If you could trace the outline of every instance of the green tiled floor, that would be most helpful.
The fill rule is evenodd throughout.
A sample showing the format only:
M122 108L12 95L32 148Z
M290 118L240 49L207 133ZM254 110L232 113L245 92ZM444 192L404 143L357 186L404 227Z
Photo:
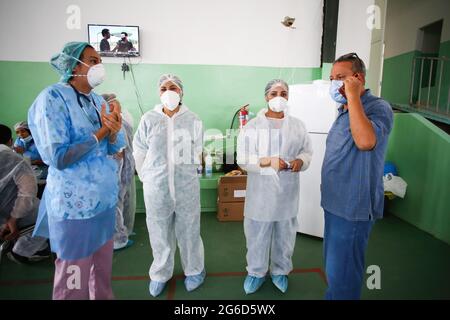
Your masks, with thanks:
M214 213L203 213L202 218L202 233L205 249L205 263L208 276L203 286L196 291L189 293L184 288L181 266L176 254L175 277L158 299L236 299L240 300L257 299L287 299L322 299L327 286L319 271L323 270L322 247L322 240L304 235L298 235L293 261L295 270L289 277L289 288L287 294L280 293L268 279L257 294L246 296L242 288L245 272L245 241L242 224L238 222L221 223L217 221ZM395 217L389 216L376 224L371 235L367 256L367 265L377 264L381 269L381 290L369 290L364 287L362 299L450 299L450 246L440 241ZM148 295L148 269L152 259L145 222L145 215L137 214L134 240L135 244L130 248L115 253L113 265L113 289L117 299L154 299ZM51 299L53 268L52 261L44 261L31 266L15 265L4 256L0 266L0 299Z

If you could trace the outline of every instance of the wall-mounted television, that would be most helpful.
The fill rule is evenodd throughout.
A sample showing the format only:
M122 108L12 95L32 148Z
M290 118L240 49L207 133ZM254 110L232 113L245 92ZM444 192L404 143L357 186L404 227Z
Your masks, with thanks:
M101 56L116 57L133 57L140 56L139 27L137 26L121 25L110 25L88 24L88 42Z

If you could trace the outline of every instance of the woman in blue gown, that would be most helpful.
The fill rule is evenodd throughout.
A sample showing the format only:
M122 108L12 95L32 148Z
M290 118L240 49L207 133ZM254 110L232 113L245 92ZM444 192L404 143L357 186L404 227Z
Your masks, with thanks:
M61 76L61 81L46 88L40 93L29 109L28 121L34 140L43 160L49 167L46 187L41 204L35 234L49 237L52 251L56 253L53 299L112 299L111 277L115 213L118 196L118 171L117 162L110 156L120 151L124 146L124 137L121 128L120 105L116 103L108 106L102 97L91 90L103 81L105 73L100 56L87 42L71 42L66 44L61 52L52 57L50 63Z

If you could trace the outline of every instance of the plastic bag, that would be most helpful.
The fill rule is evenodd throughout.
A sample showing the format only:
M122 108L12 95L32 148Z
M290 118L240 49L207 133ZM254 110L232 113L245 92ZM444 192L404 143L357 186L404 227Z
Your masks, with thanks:
M387 192L391 192L395 195L401 198L404 198L406 192L407 184L401 177L396 176L391 173L389 173L384 176L383 177L384 187L384 191Z

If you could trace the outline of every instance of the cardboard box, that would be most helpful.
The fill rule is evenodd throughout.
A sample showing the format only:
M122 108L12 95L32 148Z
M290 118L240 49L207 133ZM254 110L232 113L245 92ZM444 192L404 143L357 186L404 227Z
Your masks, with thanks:
M243 221L244 217L244 206L245 202L244 201L238 202L221 202L219 201L217 205L217 219L220 221Z
M246 186L247 178L246 174L239 176L232 176L226 177L224 176L220 177L218 185L218 201L223 203L226 202L241 202L245 201Z

